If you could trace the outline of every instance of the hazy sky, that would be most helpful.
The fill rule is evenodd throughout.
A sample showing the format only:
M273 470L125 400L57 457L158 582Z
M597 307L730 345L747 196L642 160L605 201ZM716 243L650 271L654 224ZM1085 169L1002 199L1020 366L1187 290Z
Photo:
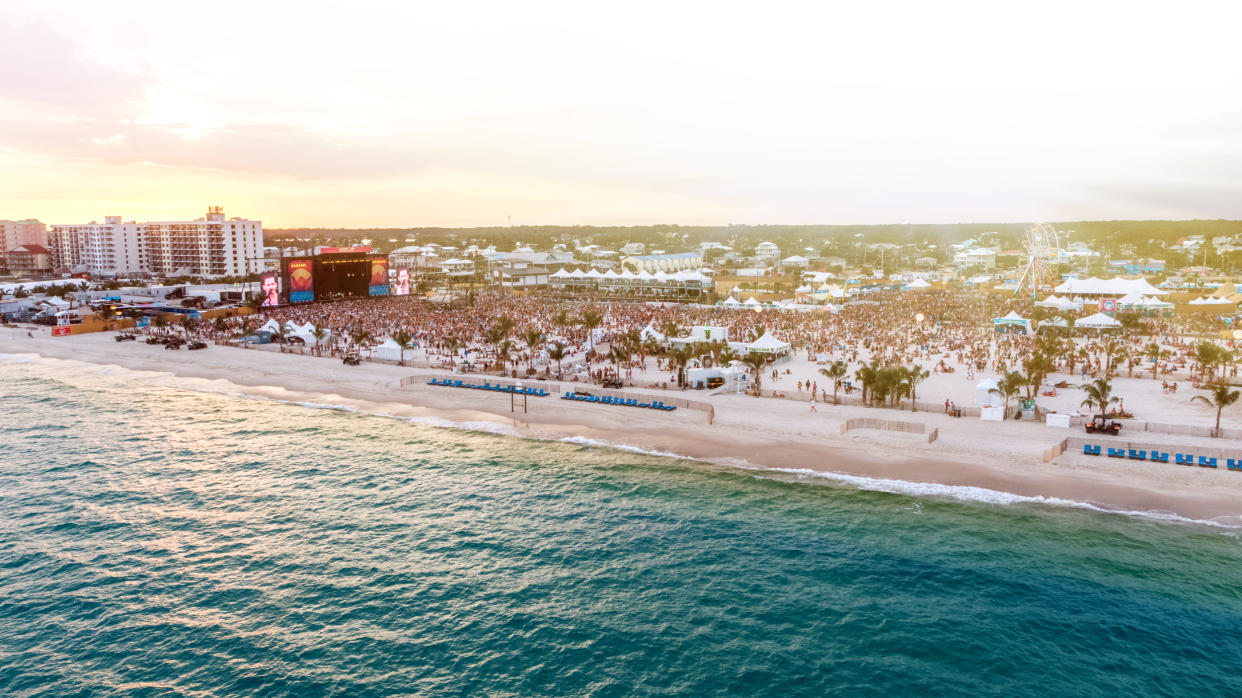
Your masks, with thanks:
M200 216L209 202L277 226L408 226L513 224L843 223L1065 220L1087 218L1242 218L1242 3L940 2L759 3L419 2L77 2L6 0L0 7L0 218L36 217L51 223L99 219L110 213L138 219Z

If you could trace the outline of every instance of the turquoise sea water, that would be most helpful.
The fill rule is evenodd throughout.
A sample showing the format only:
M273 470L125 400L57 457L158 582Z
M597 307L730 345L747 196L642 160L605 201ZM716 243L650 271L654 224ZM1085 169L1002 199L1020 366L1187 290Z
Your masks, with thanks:
M0 694L7 695L833 695L1242 695L1242 545L1235 531L1040 505L1000 506L862 491L822 482L564 443L542 443L351 413L178 389L153 379L90 368L0 358Z

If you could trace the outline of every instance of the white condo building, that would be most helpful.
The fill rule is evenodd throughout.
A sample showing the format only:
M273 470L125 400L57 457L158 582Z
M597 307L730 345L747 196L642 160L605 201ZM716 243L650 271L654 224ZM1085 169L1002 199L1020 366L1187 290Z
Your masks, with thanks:
M119 216L107 216L103 224L54 225L49 235L49 248L52 253L54 266L76 272L83 271L98 276L115 276L146 272L164 275L187 274L210 276L242 275L263 270L263 252L262 222L238 218L226 219L221 208L212 206L204 218L181 221L123 222Z
M86 272L98 276L116 276L142 272L139 244L140 224L133 221L124 224L119 216L107 216L103 224L93 221L87 224L53 225L48 235L53 267L57 269L67 268L72 272Z

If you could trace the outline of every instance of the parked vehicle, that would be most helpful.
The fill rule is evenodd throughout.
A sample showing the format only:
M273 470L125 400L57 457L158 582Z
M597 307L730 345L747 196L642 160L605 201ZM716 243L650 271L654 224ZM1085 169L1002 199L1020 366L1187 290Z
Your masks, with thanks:
M351 366L359 366L361 362L359 356L351 354L343 357L342 362L343 364Z
M137 336L133 334L127 333L120 333L114 337L115 342L135 341L137 340Z
M1110 420L1104 415L1097 415L1084 425L1086 433L1101 433L1105 434L1118 435L1122 426L1118 421Z
M197 340L189 343L186 350L201 350L207 348L208 345L204 342Z

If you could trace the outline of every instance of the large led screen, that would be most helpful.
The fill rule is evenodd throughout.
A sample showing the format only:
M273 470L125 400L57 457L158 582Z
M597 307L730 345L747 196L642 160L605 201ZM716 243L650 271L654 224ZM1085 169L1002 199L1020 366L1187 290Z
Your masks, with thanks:
M295 303L309 302L314 300L314 289L313 266L312 260L308 259L290 260L288 264L289 294L289 303Z

